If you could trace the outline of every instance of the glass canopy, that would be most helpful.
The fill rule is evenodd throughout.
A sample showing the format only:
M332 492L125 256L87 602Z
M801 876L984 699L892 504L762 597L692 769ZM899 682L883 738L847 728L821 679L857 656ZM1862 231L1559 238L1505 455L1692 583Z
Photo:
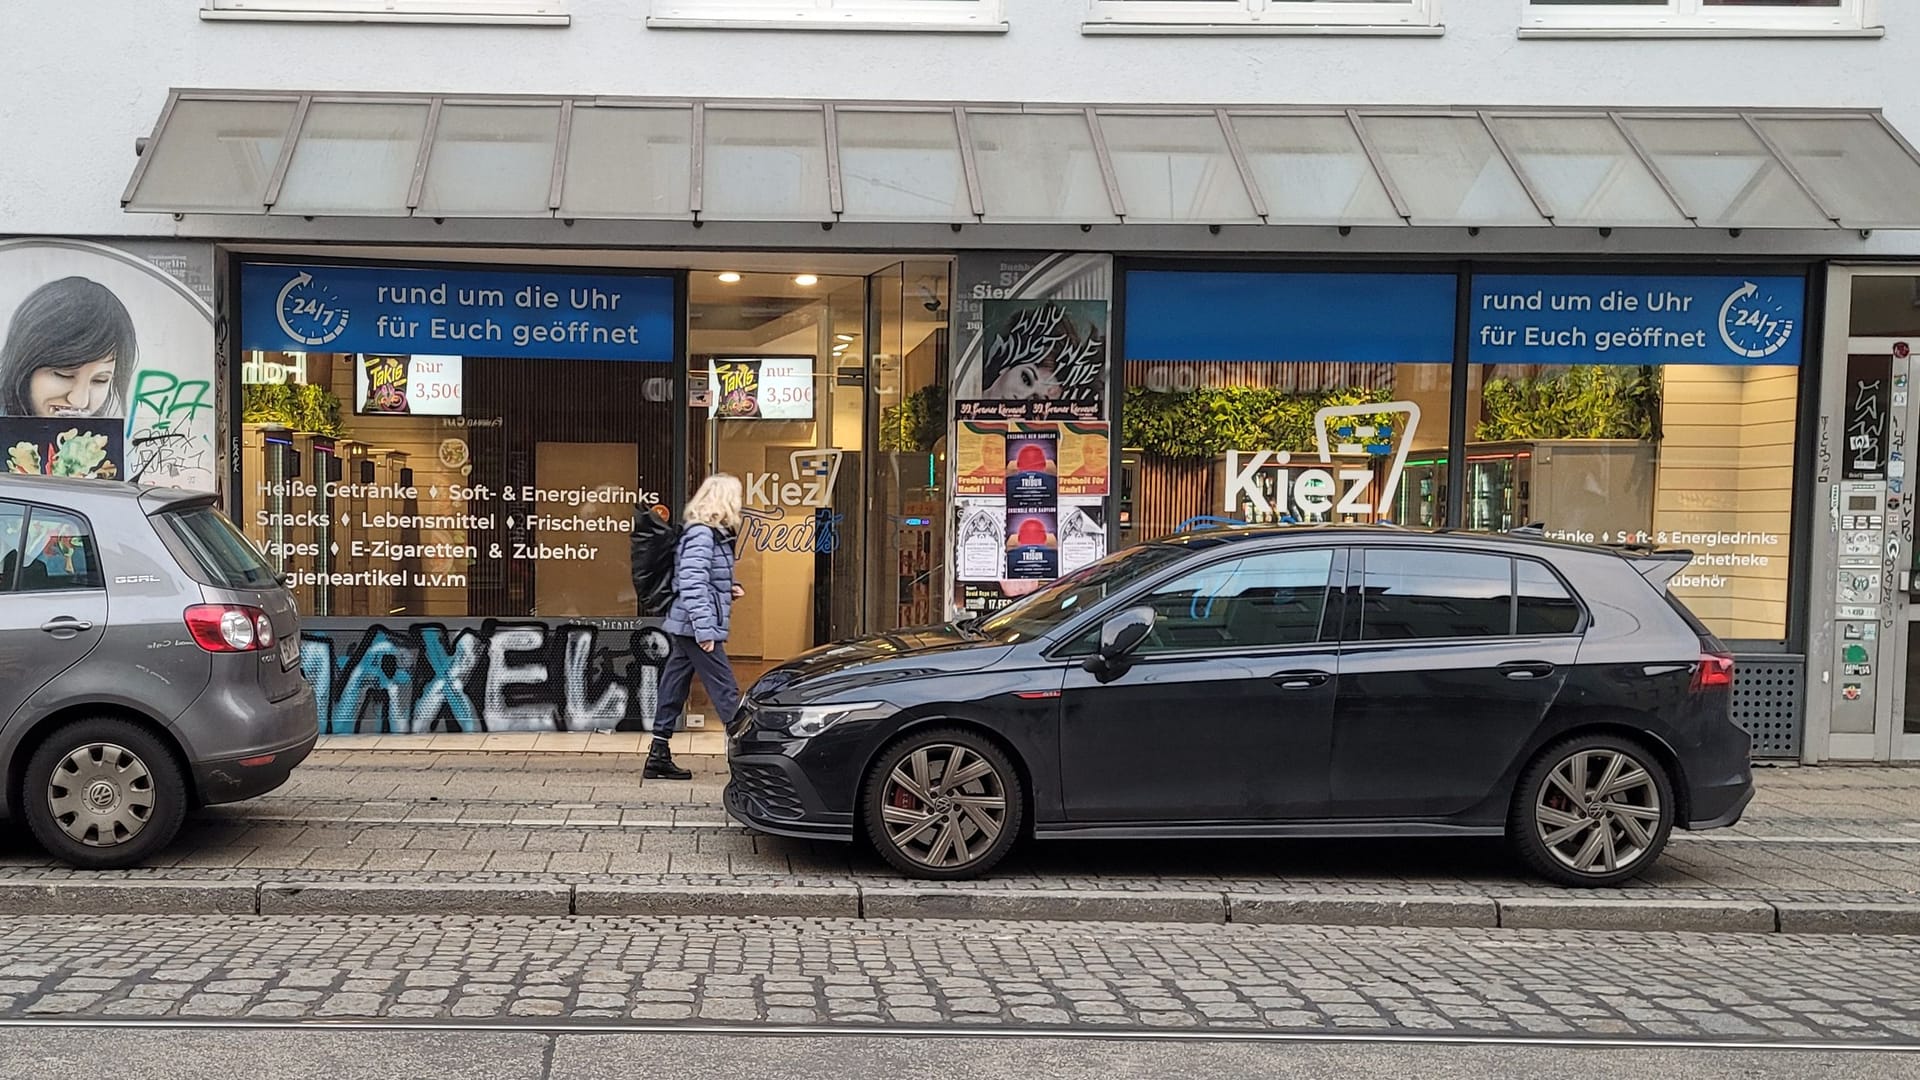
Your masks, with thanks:
M479 97L235 91L177 91L170 95L122 199L128 211L164 213L824 222L1370 226L1652 228L1920 228L1920 155L1874 111L1501 109L1065 106L863 102L749 102L556 97Z

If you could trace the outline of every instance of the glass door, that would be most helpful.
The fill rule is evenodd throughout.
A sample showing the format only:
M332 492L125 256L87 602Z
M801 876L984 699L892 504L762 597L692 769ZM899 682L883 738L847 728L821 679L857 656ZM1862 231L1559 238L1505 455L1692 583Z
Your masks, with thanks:
M944 260L901 263L869 278L869 327L866 370L874 431L870 439L867 533L873 556L867 565L867 626L874 631L932 624L941 619L945 586L945 482L950 264Z

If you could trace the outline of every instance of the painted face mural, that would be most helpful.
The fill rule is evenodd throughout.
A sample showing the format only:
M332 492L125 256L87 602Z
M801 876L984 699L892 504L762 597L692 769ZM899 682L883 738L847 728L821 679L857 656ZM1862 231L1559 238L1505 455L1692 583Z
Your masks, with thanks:
M136 241L124 248L64 239L0 240L0 464L13 473L128 479L164 486L214 490L216 469L215 322L210 304L211 248Z

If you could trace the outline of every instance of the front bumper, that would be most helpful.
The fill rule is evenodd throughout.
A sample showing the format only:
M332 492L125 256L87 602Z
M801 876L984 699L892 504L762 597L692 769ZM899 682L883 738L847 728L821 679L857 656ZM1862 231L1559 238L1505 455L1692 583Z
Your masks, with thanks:
M728 815L751 829L770 834L798 838L849 841L854 837L854 815L846 810L830 809L818 779L800 759L805 758L823 766L837 755L822 755L818 743L831 741L820 737L810 741L754 727L749 710L743 710L743 717L728 733L728 763L731 776L722 798ZM835 791L847 785L838 782L840 769L825 769ZM851 807L851 796L835 801Z

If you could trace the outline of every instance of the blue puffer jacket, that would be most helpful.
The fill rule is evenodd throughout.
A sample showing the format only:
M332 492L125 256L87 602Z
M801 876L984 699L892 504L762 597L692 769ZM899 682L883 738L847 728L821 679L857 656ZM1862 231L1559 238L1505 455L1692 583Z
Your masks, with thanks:
M674 566L675 595L662 627L670 634L694 638L698 641L724 642L727 638L733 597L735 554L732 535L709 526L696 524L686 528L679 541Z

